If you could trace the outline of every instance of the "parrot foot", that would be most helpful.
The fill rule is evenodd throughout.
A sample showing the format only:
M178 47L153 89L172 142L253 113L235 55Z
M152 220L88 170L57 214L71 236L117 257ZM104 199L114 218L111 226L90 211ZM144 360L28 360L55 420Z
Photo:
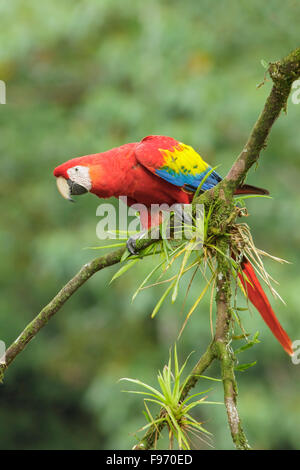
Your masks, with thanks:
M126 245L126 246L128 250L132 255L136 255L137 253L137 251L136 242L141 239L144 238L147 233L147 231L145 230L133 235L127 240Z
M143 230L131 236L127 241L126 246L128 250L132 255L136 255L138 252L136 245L136 242L147 236L147 238L154 239L158 240L159 238L160 231L159 226L153 226L152 228L151 226L151 231L145 230Z

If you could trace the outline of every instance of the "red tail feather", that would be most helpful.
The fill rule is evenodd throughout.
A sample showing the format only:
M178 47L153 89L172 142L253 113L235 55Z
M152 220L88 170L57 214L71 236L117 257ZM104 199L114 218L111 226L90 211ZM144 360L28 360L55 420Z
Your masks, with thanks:
M293 355L292 343L287 334L280 324L257 278L254 270L250 262L244 259L242 263L242 268L243 272L246 276L246 279L239 273L239 277L250 300L259 312L267 325L284 349L289 355ZM250 283L246 280L248 279Z

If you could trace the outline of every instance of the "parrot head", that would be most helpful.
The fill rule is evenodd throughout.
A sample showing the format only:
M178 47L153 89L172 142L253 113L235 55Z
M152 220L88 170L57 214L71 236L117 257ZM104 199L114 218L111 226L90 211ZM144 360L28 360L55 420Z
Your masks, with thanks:
M56 178L57 188L62 197L74 203L72 196L80 195L91 191L93 186L92 181L92 174L95 166L89 157L95 157L93 156L87 156L83 157L79 157L68 161L55 168L53 173Z
M126 179L125 170L132 167L131 166L133 152L137 144L131 143L100 153L92 154L74 158L56 167L53 172L56 179L58 190L63 197L69 201L73 201L72 196L80 195L88 192L92 193L101 198L108 198L120 193L120 189Z

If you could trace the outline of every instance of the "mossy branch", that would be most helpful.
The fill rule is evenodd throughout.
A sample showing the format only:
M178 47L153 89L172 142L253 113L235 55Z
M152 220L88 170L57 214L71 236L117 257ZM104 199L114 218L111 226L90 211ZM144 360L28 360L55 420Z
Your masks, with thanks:
M52 316L56 314L70 297L92 276L99 271L105 268L116 264L120 262L125 251L125 248L120 248L100 257L94 259L83 266L79 271L57 294L37 315L25 328L18 337L7 349L5 353L5 358L1 357L0 370L0 381L2 381L4 373L13 360L21 353L26 346L48 322ZM137 241L137 246L140 251L145 248L158 241L145 239Z
M268 72L273 82L273 86L262 111L257 120L251 132L249 137L240 154L225 178L223 180L220 186L225 188L229 188L232 195L235 190L244 180L249 170L253 164L257 162L261 152L266 146L268 136L273 125L279 116L282 110L286 111L288 98L291 90L292 83L300 77L300 47L280 61L269 64Z
M227 413L229 427L232 435L232 439L237 449L242 450L246 450L250 449L248 442L243 430L237 407L237 397L238 391L234 372L235 360L235 356L230 346L231 339L230 334L230 325L232 320L230 303L231 297L231 267L229 257L225 257L217 252L217 278L216 293L217 315L216 329L214 341L215 354L221 365L221 374L224 392L224 400ZM219 246L220 252L230 255L228 241L225 237L219 241Z
M273 87L264 107L255 124L245 145L225 178L216 186L195 199L193 203L202 203L206 206L214 203L214 220L218 223L213 228L215 234L219 235L218 243L221 253L230 253L230 239L223 235L236 216L233 200L233 196L236 189L245 179L249 170L258 160L262 149L266 147L267 138L274 123L279 116L282 109L286 110L287 102L293 81L300 77L300 47L285 58L275 63L270 63L268 70L273 82ZM210 351L211 361L206 367L216 358L221 362L221 370L224 392L224 399L228 417L228 421L233 441L237 449L246 450L250 448L243 430L237 407L237 386L234 374L235 358L229 349L230 338L229 331L231 319L231 311L230 307L231 289L230 283L231 267L225 257L216 254L217 262L217 293L216 297L217 311L216 330L213 342L209 347L204 356ZM140 449L151 449L157 437L157 431L153 425L135 448ZM192 374L191 387L195 385L198 379Z
M253 164L257 162L261 151L266 145L267 138L274 123L279 116L282 109L286 109L287 101L291 88L292 82L300 77L300 49L297 49L280 61L270 64L268 70L273 82L272 90L258 119L253 128L245 146L225 178L215 187L195 199L194 203L202 203L206 206L214 202L214 220L218 220L215 230L218 235L218 242L220 249L223 253L230 252L229 240L223 235L233 219L232 215L234 211L233 195L237 187L244 181L249 170ZM217 271L217 319L215 337L191 373L188 381L182 392L182 400L186 397L190 390L197 382L199 377L215 358L221 362L221 372L224 390L224 395L230 429L235 446L239 449L249 449L248 443L243 431L237 409L237 388L234 373L234 357L229 349L231 313L230 306L231 290L230 286L231 268L224 258L216 255L218 264ZM80 270L38 314L6 351L4 364L0 364L0 381L6 369L25 347L47 323L52 316L57 313L67 300L92 276L97 272L121 261L125 249L122 248L95 259L83 266ZM135 449L148 449L152 448L157 437L157 431L156 427L151 427ZM158 240L145 240L138 242L138 249L143 249Z

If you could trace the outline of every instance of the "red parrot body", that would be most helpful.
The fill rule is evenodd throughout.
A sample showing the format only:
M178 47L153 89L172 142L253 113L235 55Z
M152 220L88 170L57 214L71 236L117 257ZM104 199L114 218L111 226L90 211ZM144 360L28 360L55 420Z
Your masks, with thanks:
M210 189L219 183L222 179L200 156L193 148L167 136L148 136L140 142L127 144L101 153L75 158L59 166L54 170L54 174L58 179L58 186L62 195L69 199L71 195L81 194L88 191L102 198L127 196L128 206L137 203L144 204L149 210L149 217L141 220L143 226L147 227L148 223L159 224L159 218L150 221L150 209L152 204L188 204L192 201L194 193L201 183L201 191ZM241 275L241 280L247 292L250 300L258 310L273 333L288 353L293 354L290 339L280 325L257 278L251 264L245 259L243 264L246 277L246 282ZM235 194L268 194L268 191L249 185L242 185Z

